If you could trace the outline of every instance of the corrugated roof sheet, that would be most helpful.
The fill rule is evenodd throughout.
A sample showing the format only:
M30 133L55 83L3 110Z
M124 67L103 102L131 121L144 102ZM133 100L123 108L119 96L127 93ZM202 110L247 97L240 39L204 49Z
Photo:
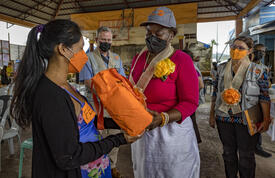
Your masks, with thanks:
M57 14L57 18L69 18L70 14L78 13L93 12L123 9L130 8L135 8L156 6L185 3L198 2L198 18L210 18L232 16L236 16L243 9L247 6L250 0L168 0L116 0L51 0L0 0L0 13L8 16L36 24L45 23L50 20L53 19L60 4L60 8ZM266 5L273 0L266 0L259 3L260 4L249 13L256 11L260 7Z

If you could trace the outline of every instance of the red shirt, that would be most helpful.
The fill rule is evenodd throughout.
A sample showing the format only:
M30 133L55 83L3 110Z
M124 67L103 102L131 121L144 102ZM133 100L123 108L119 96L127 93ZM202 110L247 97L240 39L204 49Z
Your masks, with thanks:
M144 93L147 98L146 102L149 109L159 112L166 112L172 109L176 109L181 112L182 117L182 121L187 117L191 115L195 112L198 105L199 96L199 92L198 77L191 58L185 53L179 50L177 50L170 59L176 64L175 72L168 76L167 80L163 81L158 78L152 78L144 92ZM145 66L147 52L144 52L140 57L138 61L132 74L133 75L133 79L136 84L141 75ZM132 67L136 60L136 56L135 56L132 63Z

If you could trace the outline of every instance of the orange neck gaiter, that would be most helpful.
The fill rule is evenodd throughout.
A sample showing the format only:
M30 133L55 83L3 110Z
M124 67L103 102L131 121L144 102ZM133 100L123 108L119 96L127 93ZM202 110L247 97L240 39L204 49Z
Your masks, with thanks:
M230 55L231 59L235 60L239 60L245 58L243 57L247 56L248 53L247 50L232 49L230 49Z

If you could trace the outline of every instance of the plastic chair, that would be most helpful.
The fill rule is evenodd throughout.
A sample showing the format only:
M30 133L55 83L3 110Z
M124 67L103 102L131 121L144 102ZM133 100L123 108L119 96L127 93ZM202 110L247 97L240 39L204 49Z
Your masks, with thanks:
M22 176L23 159L24 157L24 149L28 149L32 150L33 146L33 143L32 138L30 138L28 139L23 142L22 143L20 147L20 154L19 169L18 178L21 178Z
M2 109L0 116L2 118L8 106L12 96L10 95L2 95L0 96L0 100L4 101L3 102ZM11 126L11 122L9 118L8 117L9 126Z
M5 128L6 121L9 116L9 108L11 107L7 107L1 120L0 125L0 144L2 141L3 140L8 140L9 147L10 153L10 154L14 154L13 138L17 136L18 138L19 146L21 142L21 140L20 142L19 127L16 123L14 119L12 120L10 129L6 130ZM0 145L0 172L1 170L1 144Z

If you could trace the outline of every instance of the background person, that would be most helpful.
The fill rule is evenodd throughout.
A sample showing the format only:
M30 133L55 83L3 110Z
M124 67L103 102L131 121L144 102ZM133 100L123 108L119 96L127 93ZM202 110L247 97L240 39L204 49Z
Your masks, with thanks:
M212 62L212 66L210 74L213 81L215 81L215 77L217 74L217 62Z
M200 102L204 100L200 98L203 97L205 97L203 96L205 95L201 96L201 92L200 91L204 89L203 79L202 78L200 70L195 66L195 63L194 66L196 70L198 76L199 84L199 105L202 103ZM194 113L189 117L191 117L194 127L194 128L196 135L198 143L201 143L202 142L200 134L197 123L196 118L196 114ZM186 49L185 50L181 50L184 52L188 54L191 58L193 61L194 56L192 52L190 50Z
M268 73L270 73L269 68L261 62L264 61L265 56L266 52L266 47L262 44L255 44L253 50L254 57L253 62L257 63L258 64L263 66ZM265 157L267 158L272 156L271 154L263 150L262 145L262 136L260 132L259 137L259 139L256 148L255 153L260 156Z
M1 84L6 85L10 84L11 81L8 76L7 71L7 66L3 66L3 69L1 71Z
M106 69L111 68L116 68L119 74L123 75L125 77L122 61L119 56L119 55L112 52L110 50L112 43L112 32L110 28L106 27L100 27L97 31L96 35L96 39L97 47L94 51L87 54L88 58L89 58L83 69L81 71L79 76L80 80L84 80L84 82L87 88L87 97L93 105L93 103L91 93L90 94L91 88L91 78L99 72ZM114 178L118 178L121 177L116 167L117 161L117 157L119 149L118 148L114 148L109 154L112 170L112 174ZM113 134L117 134L121 132L120 130L116 129L106 129L102 131L101 130L102 137L106 137ZM105 109L104 111L104 115L105 119L111 119L108 113Z

